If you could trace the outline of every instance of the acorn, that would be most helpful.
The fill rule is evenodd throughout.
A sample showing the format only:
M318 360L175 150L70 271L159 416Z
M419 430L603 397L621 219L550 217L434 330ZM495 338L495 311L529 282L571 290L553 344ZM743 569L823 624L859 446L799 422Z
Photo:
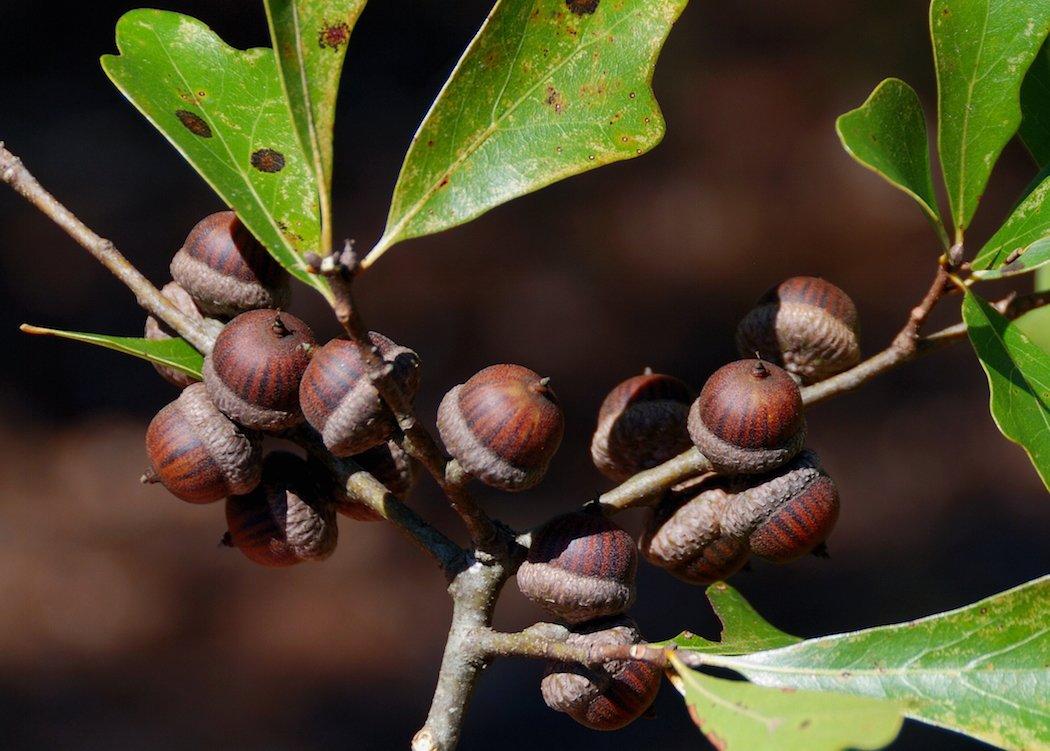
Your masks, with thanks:
M321 560L328 557L335 549L338 533L333 507L328 499L322 497L305 461L288 452L274 452L266 456L263 466L262 481L252 493L231 496L225 505L228 530L224 543L237 549L253 562L272 567L283 567L309 560Z
M527 558L517 572L518 587L525 596L554 615L571 624L620 613L627 610L634 601L637 560L636 546L632 537L615 523L597 513L575 512L553 518L534 534Z
M204 317L188 293L175 282L170 282L161 289L161 294L171 302L186 316L203 325L212 336L217 336L223 325L220 321ZM144 329L145 338L153 341L171 339L179 335L160 320L151 315L146 318ZM165 380L180 389L198 382L197 378L185 372L166 366L154 363L154 368Z
M788 373L778 366L759 360L741 360L724 365L708 379L689 412L688 429L694 444L710 461L716 471L726 474L761 474L783 464L799 453L805 440L805 423L802 401L798 386Z
M660 688L662 671L651 663L635 660L616 660L606 662L596 668L553 662L549 662L540 686L544 701L550 708L567 714L582 725L593 730L610 731L623 728L644 714L654 702ZM642 638L634 621L624 616L612 619L595 621L578 627L566 639L567 643L583 647L599 644L634 644L642 642Z
M836 485L823 469L816 454L806 449L790 463L767 476L737 480L732 503L726 504L721 521L722 527L728 534L746 538L751 551L759 557L779 563L789 562L814 551L826 541L837 520L839 512L839 496Z
M302 379L299 395L301 409L307 421L320 433L327 448L336 456L348 456L360 453L381 444L397 431L396 420L368 376L366 366L358 345L345 339L334 339L315 351ZM392 367L392 376L407 398L413 398L419 386L419 358L412 350L399 346L383 335L372 332L368 335L384 361Z
M807 276L797 276L786 280L767 291L738 325L736 336L737 347L743 357L750 357L756 353L764 359L782 366L805 384L815 383L852 367L859 362L861 355L858 337L858 315L854 303L844 291L824 279Z
M210 503L234 494L250 492L259 484L261 473L261 440L257 433L239 427L218 410L208 396L204 384L195 383L186 387L175 400L161 409L149 424L146 435L146 447L151 467L143 479L150 482L159 481L175 496L190 503Z
M562 411L547 379L520 365L501 364L485 368L446 394L439 407L437 424L440 435L447 449L466 471L484 483L511 492L525 490L539 483L561 441L564 427Z
M706 585L726 579L745 566L750 555L746 535L728 532L721 523L722 515L733 500L726 487L727 481L721 478L691 484L671 492L650 516L640 542L641 554L651 563L692 584Z
M204 380L209 395L221 411L243 426L266 431L276 431L294 426L303 420L299 401L299 383L309 362L314 339L310 328L295 316L273 310L254 310L242 314L226 325L215 341L212 352L205 358L203 370Z
M267 308L282 308L287 306L290 295L290 276L255 238L232 211L222 211L205 217L190 232L183 246L174 256L170 268L173 279L188 292L202 312L210 316L232 317L249 310Z
M642 471L658 465L689 449L691 442L686 425L688 411L695 394L683 381L671 376L647 372L627 379L616 386L605 398L599 411L598 424L591 443L591 455L596 467L609 479L621 482Z

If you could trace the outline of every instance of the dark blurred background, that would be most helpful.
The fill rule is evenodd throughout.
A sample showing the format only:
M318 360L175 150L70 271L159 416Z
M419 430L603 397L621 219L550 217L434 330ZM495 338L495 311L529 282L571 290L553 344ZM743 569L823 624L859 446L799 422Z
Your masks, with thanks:
M36 211L5 189L0 190L0 339L9 364L0 371L0 731L8 749L404 749L427 709L449 614L441 577L431 562L383 524L342 523L340 548L329 562L279 571L258 569L217 542L224 528L221 505L192 508L140 483L145 423L174 393L142 362L73 343L27 338L16 331L19 322L138 335L143 317L129 293ZM567 413L567 437L542 488L510 498L479 490L489 508L514 526L527 527L608 487L589 463L586 444L607 388L649 365L697 384L732 357L734 324L766 286L794 273L822 274L851 292L859 307L867 352L883 347L927 286L938 246L916 207L844 155L833 132L833 117L860 103L883 76L900 75L917 87L932 113L933 82L924 1L747 3L695 1L671 34L654 82L669 125L665 143L644 158L590 172L498 209L465 227L393 248L359 285L369 324L419 351L426 365L419 411L431 421L442 392L488 363L521 362L552 376ZM964 604L1042 574L1049 568L1047 496L1022 451L1001 438L988 414L985 378L965 344L902 369L810 412L811 441L841 485L844 507L828 561L810 559L781 568L760 563L732 580L775 625L808 636L914 618ZM205 184L105 80L96 58L114 49L112 29L132 0L106 0L55 7L20 0L0 5L0 135L41 181L160 285L170 257L192 224L221 205ZM400 158L435 93L487 11L486 0L373 0L352 39L336 129L336 232L369 243L380 234ZM674 691L666 686L657 705L659 717L611 735L594 734L542 706L538 663L505 661L485 675L466 724L463 749L703 748ZM644 566L635 614L649 636L663 639L686 627L713 637L718 630L701 591ZM169 1L160 6L199 16L237 47L268 44L259 1ZM985 238L1035 170L1013 143L996 172L971 236ZM981 744L908 722L896 749L967 749ZM497 626L521 628L540 616L510 585L498 611ZM319 336L335 335L334 321L304 287L292 308L315 323ZM412 504L452 531L456 529L440 498L424 482ZM950 302L934 323L958 320Z

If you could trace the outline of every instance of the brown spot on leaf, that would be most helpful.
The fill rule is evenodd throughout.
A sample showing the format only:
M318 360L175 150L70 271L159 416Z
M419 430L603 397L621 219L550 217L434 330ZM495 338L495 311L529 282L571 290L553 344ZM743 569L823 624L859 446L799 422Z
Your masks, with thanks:
M344 22L337 23L325 23L318 33L318 44L323 49L328 49L337 50L348 42L350 34L350 28L348 24Z
M567 105L564 96L552 86L548 85L546 91L547 95L545 101L545 103L553 109L556 114L561 114Z
M448 185L450 181L450 177L447 175L442 178L438 185L438 188L442 188Z
M808 719L804 719L800 724L800 729L806 729L811 725L811 721Z
M185 110L179 110L174 113L185 128L195 135L204 138L212 138L212 133L211 128L205 120L195 113Z
M566 0L566 5L571 12L578 16L593 14L599 6L600 0Z
M281 171L285 166L285 158L283 154L272 149L264 148L256 151L251 155L250 160L252 166L257 170L268 173L275 173Z

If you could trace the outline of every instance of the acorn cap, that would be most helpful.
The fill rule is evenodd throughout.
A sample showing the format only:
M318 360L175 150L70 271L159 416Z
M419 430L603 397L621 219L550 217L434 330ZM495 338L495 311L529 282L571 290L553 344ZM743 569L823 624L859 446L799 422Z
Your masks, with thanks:
M194 383L185 388L176 400L162 408L149 424L146 435L146 443L154 476L171 492L182 500L193 503L210 503L236 493L247 493L259 485L261 474L261 439L255 432L238 427L217 409L208 396L202 383Z
M787 280L767 291L738 325L736 336L737 347L743 357L753 356L756 352L763 358L779 364L806 384L820 381L855 365L861 357L858 336L858 316L854 303L844 291L819 277L798 276Z
M367 369L359 348L356 344L345 339L334 339L315 351L300 383L300 407L307 421L320 433L327 448L336 456L348 456L360 453L380 444L394 434L397 429L396 420L367 375ZM385 362L392 364L394 378L408 399L414 398L419 385L419 359L416 353L375 332L368 334Z
M663 671L650 663L634 660L617 660L604 663L598 672L583 666L552 662L548 663L541 684L541 691L544 701L550 708L567 714L581 724L591 729L607 731L623 728L646 712L658 695ZM566 640L568 644L583 647L598 645L641 643L642 638L634 621L622 616L617 618L595 621L576 627Z
M299 383L310 360L310 351L314 344L313 334L306 324L292 314L271 310L254 310L242 314L226 325L215 341L212 352L205 358L203 373L209 395L221 411L240 424L260 430L275 431L294 426L302 421L299 400Z
M443 398L438 411L438 430L447 449L470 474L486 484L508 491L521 491L535 486L542 478L561 441L564 427L562 411L548 381L529 369L518 365L502 364L483 369L466 382L453 388Z
M709 378L690 410L688 421L689 432L694 444L711 462L716 470L725 474L755 474L768 471L788 461L800 451L805 439L805 422L801 397L797 384L786 371L770 363L758 360L741 360L724 365Z
M205 217L190 232L183 246L174 256L170 269L172 276L193 298L202 311L209 315L231 317L248 310L266 308L282 308L287 306L290 295L290 277L242 223L233 211L223 211Z
M634 539L615 523L599 514L576 512L553 518L534 534L527 558L517 572L518 585L524 596L570 624L625 612L634 602L637 555Z
M264 461L262 481L256 490L246 495L231 496L227 501L226 513L229 530L229 545L238 549L249 559L262 565L277 567L292 565L307 560L321 560L328 557L335 549L338 533L332 506L323 500L304 460L287 452L273 452Z
M688 449L691 443L686 426L687 413L694 397L691 389L682 381L671 376L649 372L627 379L616 386L603 400L591 446L591 456L597 468L610 479L621 482L643 470L659 465Z
M776 562L787 562L807 554L826 540L837 520L839 509L839 495L834 482L822 468L816 453L807 450L802 452L791 462L773 473L761 477L736 480L732 503L726 506L722 519L723 528L732 534L748 538L752 553Z

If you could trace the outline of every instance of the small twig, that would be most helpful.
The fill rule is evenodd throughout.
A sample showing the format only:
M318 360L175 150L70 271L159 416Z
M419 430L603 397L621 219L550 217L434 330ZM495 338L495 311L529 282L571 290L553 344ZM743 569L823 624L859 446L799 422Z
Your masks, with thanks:
M667 649L646 644L600 644L582 645L570 644L558 638L553 638L542 630L532 627L521 632L513 633L496 632L490 629L482 629L475 633L475 638L488 657L501 657L512 656L545 659L591 666L599 665L612 660L631 660L644 661L662 667L667 664ZM550 626L554 624L538 624L544 626Z
M457 462L448 460L430 432L416 418L411 404L393 378L391 368L384 363L378 350L372 343L357 311L352 294L352 284L359 265L351 244L347 243L343 251L321 259L315 255L308 257L308 262L316 272L326 274L331 280L334 295L333 310L349 339L359 346L369 375L384 401L391 409L403 434L402 448L424 466L443 490L453 508L463 521L474 543L482 553L491 554L503 541L495 524L473 498L466 486L470 477Z
M19 159L0 143L0 181L6 183L48 217L101 263L134 293L140 306L164 322L203 354L210 352L214 337L201 325L184 314L172 303L122 255L112 242L96 234L53 196L45 190Z
M929 289L920 303L910 311L909 319L893 341L891 348L895 348L900 351L902 357L906 357L915 352L918 346L921 328L928 318L931 311L946 293L954 287L949 274L944 267L938 266L936 273Z
M694 447L656 467L640 472L621 484L598 497L598 502L605 513L610 514L635 506L648 504L657 501L663 492L679 483L713 470L709 460Z

